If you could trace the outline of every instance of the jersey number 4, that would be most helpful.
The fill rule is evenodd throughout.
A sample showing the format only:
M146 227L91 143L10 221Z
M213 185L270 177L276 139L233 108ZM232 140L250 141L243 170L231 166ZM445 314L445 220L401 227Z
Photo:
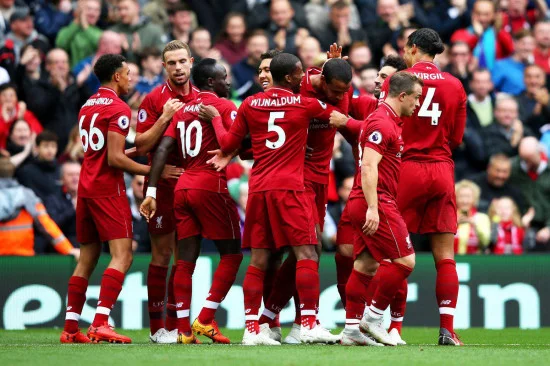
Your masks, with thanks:
M186 158L188 154L191 158L197 156L200 150L202 143L202 124L197 120L195 120L186 127L186 123L182 121L177 122L177 127L180 131L180 136L183 158ZM193 129L197 130L195 136L196 140L193 148L191 148L191 138Z
M89 127L89 131L85 130L82 126L85 119L87 115L82 115L79 122L79 130L83 148L83 151L86 152L90 146L95 152L102 149L105 143L105 139L103 134L100 129L94 126L99 113L94 113L92 117Z
M436 89L437 88L430 87L427 91L426 95L418 113L418 117L426 117L431 118L431 125L436 126L438 125L439 119L442 113L439 109L439 103L432 102Z

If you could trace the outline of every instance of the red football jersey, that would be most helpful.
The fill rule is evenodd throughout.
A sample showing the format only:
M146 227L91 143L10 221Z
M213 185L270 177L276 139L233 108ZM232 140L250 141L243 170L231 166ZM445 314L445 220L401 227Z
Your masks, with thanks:
M450 74L439 70L435 64L423 61L404 71L412 73L424 81L423 91L420 100L420 106L411 117L403 117L403 138L405 145L405 150L403 156L403 161L409 160L422 161L443 161L452 162L452 154L451 150L459 146L462 140L466 123L466 105L467 97L461 82ZM383 85L380 100L384 100L388 92L390 78L387 78Z
M178 145L177 152L183 164L184 172L179 178L175 189L199 189L217 192L227 192L227 181L225 171L218 172L205 162L213 157L206 152L219 149L219 146L212 123L203 121L198 118L200 104L211 105L217 109L221 116L223 127L227 132L236 117L237 109L233 102L219 97L211 92L199 92L195 100L186 104L186 106L176 113L164 136L169 136L177 140Z
M305 160L305 172L304 170L305 179L324 184L328 184L330 167L330 161L332 157L334 140L335 139L336 129L330 127L328 120L330 116L327 118L312 122L307 137L307 146L313 149L311 157ZM309 68L303 76L300 94L307 97L316 98L326 103L324 96L316 92L311 83L310 75L317 75L322 73L321 68ZM343 113L348 115L351 101L353 97L353 90L350 86L350 90L345 94L343 98L335 107Z
M125 195L125 185L123 177L123 171L109 166L108 162L107 139L109 131L119 133L126 137L128 134L131 115L130 107L123 101L119 97L114 90L101 86L96 93L90 97L82 107L78 117L80 135L84 152L84 158L80 175L78 193L79 197L88 198L109 197Z
M293 94L291 90L277 87L272 87L265 92L259 93L247 98L239 108L235 122L228 133L220 142L221 147L224 152L229 153L238 148L243 138L250 132L254 162L249 182L250 192L256 192L272 190L285 190L304 191L304 171L305 149L310 121L315 118L327 121L333 108L316 99Z
M166 102L170 99L177 99L184 103L188 103L194 100L198 94L199 90L192 85L190 85L190 93L184 96L175 91L168 80L165 83L154 88L144 99L139 107L138 118L138 123L136 129L137 133L143 133L149 130L163 113L163 108ZM169 155L166 164L179 166L181 163L178 159L178 153L173 153ZM160 138L148 155L149 165L151 164L154 154L160 142Z
M349 198L364 197L362 188L361 171L361 164L362 154L365 148L370 148L376 151L383 156L378 166L378 180L377 191L379 195L385 195L394 199L397 197L397 186L399 175L402 154L404 149L403 140L401 136L402 128L402 122L400 118L390 106L382 102L376 111L371 114L363 126L361 133L359 151L359 161L354 186Z

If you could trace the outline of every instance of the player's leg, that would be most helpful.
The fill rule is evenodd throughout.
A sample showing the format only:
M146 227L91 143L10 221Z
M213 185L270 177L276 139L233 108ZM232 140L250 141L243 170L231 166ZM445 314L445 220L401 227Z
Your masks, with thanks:
M262 321L266 310L271 313L268 306L268 301L273 291L278 272L282 265L282 261L284 252L282 249L271 254L270 260L264 281L263 301L264 303L264 312L260 320L260 324L267 322L271 330L276 333L275 336L280 342L280 332L281 328L279 320L279 313L273 313L273 317L268 320Z
M348 280L351 274L354 267L353 250L353 244L340 244L336 246L335 260L336 266L337 286L343 306L346 307L346 288Z
M389 334L395 342L399 345L405 345L406 343L401 337L402 324L406 309L406 302L408 290L408 281L404 280L399 288L399 289L390 303L390 307L391 323L388 329Z

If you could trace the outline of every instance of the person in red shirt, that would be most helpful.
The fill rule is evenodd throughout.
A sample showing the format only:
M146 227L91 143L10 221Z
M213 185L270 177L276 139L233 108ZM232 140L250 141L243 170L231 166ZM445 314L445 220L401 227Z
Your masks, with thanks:
M547 21L540 21L535 24L533 34L537 45L534 52L534 63L543 68L546 74L550 74L550 21L546 20Z
M108 322L109 315L115 304L122 287L125 275L132 262L132 219L129 204L126 196L123 171L140 175L148 175L150 170L148 166L139 164L127 157L124 152L125 140L129 130L131 114L130 108L120 99L120 95L128 93L129 87L129 68L124 57L108 53L99 58L94 67L94 72L100 81L102 86L82 107L79 114L79 127L84 153L84 158L79 183L76 213L77 221L77 238L81 245L81 257L69 281L68 298L65 326L60 338L61 343L86 343L103 341L121 343L131 343L131 338L117 334ZM112 259L102 278L96 314L86 336L78 330L78 322L85 301L89 278L97 264L104 240L108 242Z
M425 80L420 108L413 116L404 118L403 135L405 147L398 193L398 206L410 232L429 236L437 271L436 284L436 294L440 315L439 345L460 345L461 343L454 331L453 324L459 285L454 258L454 238L457 228L457 214L454 184L454 164L451 151L461 144L466 123L466 94L460 81L448 73L441 72L433 62L433 58L444 50L443 44L437 32L428 28L422 28L411 34L406 45L404 58L409 68L406 70ZM382 94L388 91L386 83L382 89Z
M300 299L301 319L301 341L308 343L323 343L336 342L335 336L316 324L316 307L319 296L318 256L316 252L317 239L309 201L305 194L304 179L304 165L307 130L312 119L328 120L332 108L318 100L294 94L299 92L303 75L302 64L296 56L282 52L273 58L270 65L274 86L266 91L247 98L240 107L235 122L227 134L217 133L221 149L215 152L214 162L237 149L246 135L250 133L255 162L251 172L243 241L243 247L251 249L251 260L243 284L246 327L242 344L251 345L280 345L278 341L272 340L259 324L258 317L262 294L264 277L272 251L290 246L297 259L295 280ZM221 131L221 126L213 120L214 127Z
M141 206L141 211L148 220L154 217L157 202L155 193L159 181L159 177L169 155L176 149L183 163L184 172L179 179L175 188L174 199L174 207L178 239L177 246L178 257L175 275L174 290L178 322L178 343L199 343L193 333L204 335L210 338L216 343L230 343L229 339L221 334L214 318L216 310L229 291L234 281L243 257L240 248L240 232L238 211L228 192L226 173L217 171L205 162L211 158L207 151L219 149L214 128L210 121L201 118L200 109L201 105L209 105L216 108L217 118L221 120L224 131L228 131L238 111L233 102L226 99L229 94L229 85L226 81L227 73L224 67L213 59L206 58L193 68L193 79L200 90L195 101L187 103L183 109L177 112L162 139L153 160L147 197ZM221 256L205 305L191 327L189 319L191 301L192 277L197 259L199 255L202 237L214 240Z
M363 125L360 136L360 148L358 169L361 173L356 175L355 183L348 202L351 221L356 231L354 243L354 268L347 284L346 293L346 325L342 337L342 345L373 345L372 341L362 333L367 333L382 344L395 346L396 342L391 338L383 326L383 313L415 266L415 253L409 238L407 227L397 208L396 199L401 158L404 148L401 134L402 122L400 117L412 115L419 102L422 91L422 80L410 73L397 72L389 80L389 95ZM372 287L372 299L368 299L369 286L377 270L380 282ZM364 308L367 302L371 303L366 313Z
M176 306L173 289L175 265L172 267L167 290L166 281L170 260L176 244L174 210L173 212L174 192L177 179L166 180L161 179L157 187L158 191L158 204L155 216L148 223L151 242L152 255L147 277L148 301L148 307L150 323L150 338L153 343L176 343L178 335L177 326ZM163 51L163 65L168 77L166 82L152 90L141 103L138 114L137 133L135 143L138 155L148 154L150 165L162 136L169 125L175 113L182 108L185 104L195 100L198 90L191 85L190 78L193 61L188 45L178 40L168 42ZM167 165L180 165L178 155L174 152L167 158ZM167 293L166 316L166 323L163 318L166 292ZM143 192L147 191L148 182L146 179Z

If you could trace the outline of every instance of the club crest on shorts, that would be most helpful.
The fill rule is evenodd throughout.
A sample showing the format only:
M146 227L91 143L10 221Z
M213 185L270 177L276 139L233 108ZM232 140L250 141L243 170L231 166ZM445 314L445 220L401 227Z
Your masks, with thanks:
M162 222L163 216L158 216L156 219L156 228L158 229L162 229Z
M380 144L382 140L382 136L380 132L378 131L373 131L368 138L368 142L369 141L375 144Z
M128 128L129 127L130 121L128 117L123 115L124 116L119 117L118 122L118 126L123 130Z
M140 123L145 122L145 121L147 118L147 113L145 109L140 109L138 113L138 120Z

